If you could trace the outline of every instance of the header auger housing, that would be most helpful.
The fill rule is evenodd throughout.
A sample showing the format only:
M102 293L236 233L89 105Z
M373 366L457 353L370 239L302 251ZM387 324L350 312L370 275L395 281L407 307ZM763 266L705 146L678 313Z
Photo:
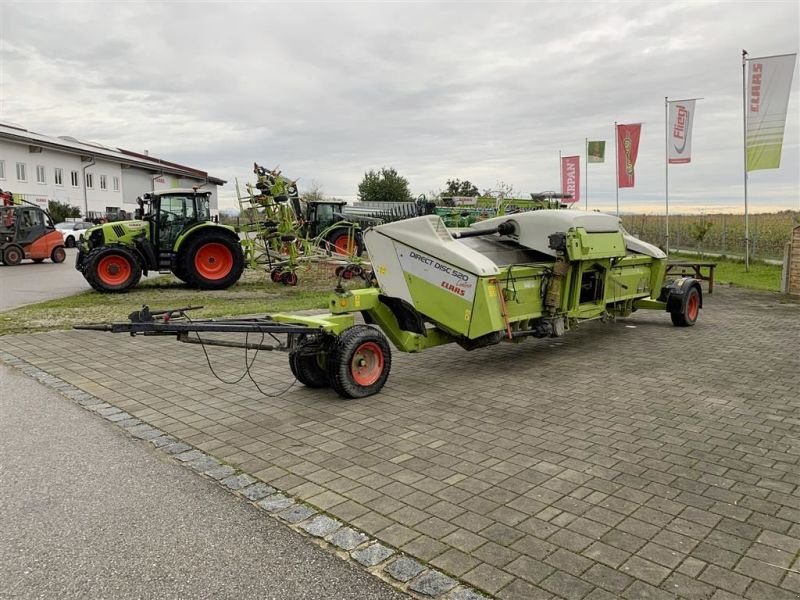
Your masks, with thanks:
M430 215L373 227L364 235L374 272L373 286L349 291L339 288L329 297L329 313L320 315L276 314L266 318L249 320L189 321L178 318L104 325L105 330L156 335L177 334L182 341L192 341L190 332L218 331L286 334L286 341L263 349L287 350L291 371L302 384L316 388L330 386L345 398L360 398L379 392L391 370L391 345L401 352L417 352L453 341L469 351L504 341L517 343L528 337L560 337L582 321L627 316L639 309L655 309L669 312L676 327L694 325L703 302L699 283L691 277L664 282L666 256L659 249L626 233L615 216L564 210L544 210L494 218L476 224L464 231L450 232L439 217ZM255 344L233 343L239 347L262 347ZM359 313L366 325L355 322Z

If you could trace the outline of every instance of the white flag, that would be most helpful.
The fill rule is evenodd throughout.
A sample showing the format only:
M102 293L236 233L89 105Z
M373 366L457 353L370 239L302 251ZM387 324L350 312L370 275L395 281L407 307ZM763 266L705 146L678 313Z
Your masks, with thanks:
M780 164L784 132L796 54L789 54L779 56L748 59L747 116L746 148L747 160L746 171L765 169L779 168Z
M669 102L669 116L668 127L669 143L668 160L669 164L685 164L691 162L691 143L692 129L696 100L675 101Z

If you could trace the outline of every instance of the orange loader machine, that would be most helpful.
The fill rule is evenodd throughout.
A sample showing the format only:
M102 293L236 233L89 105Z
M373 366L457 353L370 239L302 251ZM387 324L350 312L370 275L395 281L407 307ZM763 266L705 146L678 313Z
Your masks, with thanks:
M0 263L10 266L19 265L23 259L31 259L36 263L40 263L49 258L53 263L63 263L66 257L63 235L55 229L51 220L45 211L33 204L21 201L25 204L16 204L11 193L0 190L0 239Z

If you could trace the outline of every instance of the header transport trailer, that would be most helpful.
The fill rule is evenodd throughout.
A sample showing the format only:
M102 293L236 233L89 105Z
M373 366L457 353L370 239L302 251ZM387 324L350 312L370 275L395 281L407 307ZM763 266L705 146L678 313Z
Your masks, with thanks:
M414 353L453 341L469 351L504 341L517 343L528 337L559 337L582 321L627 316L638 309L654 309L668 312L675 326L692 326L697 319L703 302L699 282L688 277L665 282L666 255L659 249L626 233L615 216L566 210L541 210L485 220L463 230L449 230L438 216L428 215L373 227L365 232L364 239L373 268L372 284L364 289L344 290L339 284L328 301L329 314L303 315L282 313L256 319L190 320L181 309L153 315L148 309L131 314L131 322L87 325L80 328L148 335L176 335L181 342L199 343L201 333L217 332L270 334L278 342L274 345L230 341L229 336L205 338L201 343L288 352L291 371L300 382L315 389L330 386L344 398L361 398L381 391L391 368L390 341L398 351ZM355 323L359 313L366 324Z

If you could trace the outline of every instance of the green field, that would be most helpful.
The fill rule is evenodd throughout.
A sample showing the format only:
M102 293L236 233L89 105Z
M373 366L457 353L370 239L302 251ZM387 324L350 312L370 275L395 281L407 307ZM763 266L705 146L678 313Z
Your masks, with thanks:
M716 263L714 284L728 284L746 288L780 292L782 271L782 266L756 261L751 262L749 271L746 271L744 260L734 259L723 256L719 257L715 256L711 257L688 253L671 253L670 258L674 259L687 260L710 261Z

